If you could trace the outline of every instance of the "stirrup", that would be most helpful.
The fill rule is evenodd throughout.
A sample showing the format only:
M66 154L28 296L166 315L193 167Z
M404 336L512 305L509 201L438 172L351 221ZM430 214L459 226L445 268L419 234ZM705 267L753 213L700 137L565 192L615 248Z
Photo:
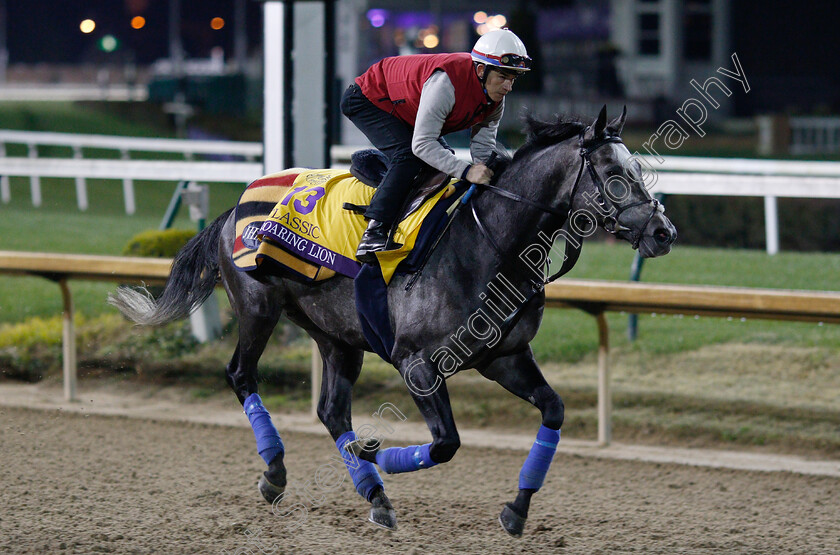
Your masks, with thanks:
M355 256L358 261L364 263L371 264L375 264L378 260L375 254L377 252L381 252L386 250L384 245L377 248L370 248L363 250L365 251L359 250L357 251Z
M400 248L402 245L391 240L389 230L384 223L374 220L370 220L369 224L362 237L355 255L360 262L372 264L378 262L375 253Z

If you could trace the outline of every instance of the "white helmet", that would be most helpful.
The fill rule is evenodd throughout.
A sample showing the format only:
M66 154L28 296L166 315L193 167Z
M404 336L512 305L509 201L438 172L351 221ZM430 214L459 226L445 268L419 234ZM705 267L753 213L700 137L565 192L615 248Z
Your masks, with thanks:
M508 29L500 29L487 32L478 39L471 53L472 59L476 62L521 72L530 71L532 60L528 56L525 46L516 34Z

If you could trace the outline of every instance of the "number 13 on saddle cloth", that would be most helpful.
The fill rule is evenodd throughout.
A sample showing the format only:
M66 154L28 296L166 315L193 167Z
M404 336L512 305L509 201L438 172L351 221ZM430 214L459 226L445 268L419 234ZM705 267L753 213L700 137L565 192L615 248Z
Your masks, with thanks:
M354 255L367 224L363 216L343 208L344 202L363 207L369 204L375 190L344 170L329 169L303 170L298 168L269 175L254 181L243 194L237 206L237 238L233 256L235 264L241 271L279 264L285 272L305 281L321 281L334 276L336 272L351 277L356 277L362 267ZM376 253L386 285L390 281L398 265L414 247L424 218L441 199L447 198L455 191L453 179L448 186L444 187L399 223L393 242L403 245L397 249ZM269 198L277 203L268 214L254 214L256 205L266 207Z

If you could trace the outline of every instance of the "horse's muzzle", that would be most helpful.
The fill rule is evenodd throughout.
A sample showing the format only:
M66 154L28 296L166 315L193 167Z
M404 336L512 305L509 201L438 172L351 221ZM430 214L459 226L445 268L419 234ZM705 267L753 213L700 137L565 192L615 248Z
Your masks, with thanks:
M673 244L677 238L677 231L675 227L668 218L661 213L657 213L650 221L643 232L642 240L639 243L639 251L643 258L651 258L664 255L669 253Z

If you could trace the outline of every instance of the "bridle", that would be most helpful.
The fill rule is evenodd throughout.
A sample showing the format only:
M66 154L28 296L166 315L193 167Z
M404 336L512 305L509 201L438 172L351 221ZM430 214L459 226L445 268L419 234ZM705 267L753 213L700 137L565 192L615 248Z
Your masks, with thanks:
M581 132L579 140L580 144L580 154L582 161L572 192L571 199L574 199L578 185L581 179L584 167L588 170L591 179L596 186L599 196L598 202L601 209L608 214L604 218L604 227L609 233L616 235L620 232L631 232L631 242L633 250L638 249L641 240L644 236L643 232L657 212L664 213L664 206L655 198L635 202L620 206L612 200L607 191L605 183L598 174L591 161L591 156L593 152L602 146L609 143L623 143L619 136L607 136L591 143L585 147L583 137L588 127ZM651 211L644 223L637 232L633 231L619 222L620 215L625 211L632 208L650 204ZM609 197L611 206L607 206L606 201ZM570 199L570 213L571 211L571 201Z
M487 184L477 186L501 197L517 201L562 218L561 226L568 222L573 215L573 205L585 168L595 186L599 197L597 200L602 212L607 214L604 218L604 227L609 233L616 235L621 232L630 232L632 248L637 250L644 235L644 231L657 212L664 212L664 208L657 199L642 200L624 205L617 205L608 194L604 182L598 174L591 160L591 155L602 146L612 143L624 143L618 135L609 135L586 143L583 136L591 128L588 126L581 131L579 137L579 154L581 158L581 164L571 191L568 211L564 212L546 204L540 203L499 187ZM543 280L543 286L555 280L571 270L579 257L582 241L580 234L570 225L569 234L573 240L566 240L566 251L563 264L559 271ZM651 205L651 211L644 223L636 233L619 222L620 215L629 209L647 204ZM471 205L472 214L479 230L492 246L498 257L505 257L499 246L480 219L474 201ZM608 197L610 202L608 207L607 202Z

